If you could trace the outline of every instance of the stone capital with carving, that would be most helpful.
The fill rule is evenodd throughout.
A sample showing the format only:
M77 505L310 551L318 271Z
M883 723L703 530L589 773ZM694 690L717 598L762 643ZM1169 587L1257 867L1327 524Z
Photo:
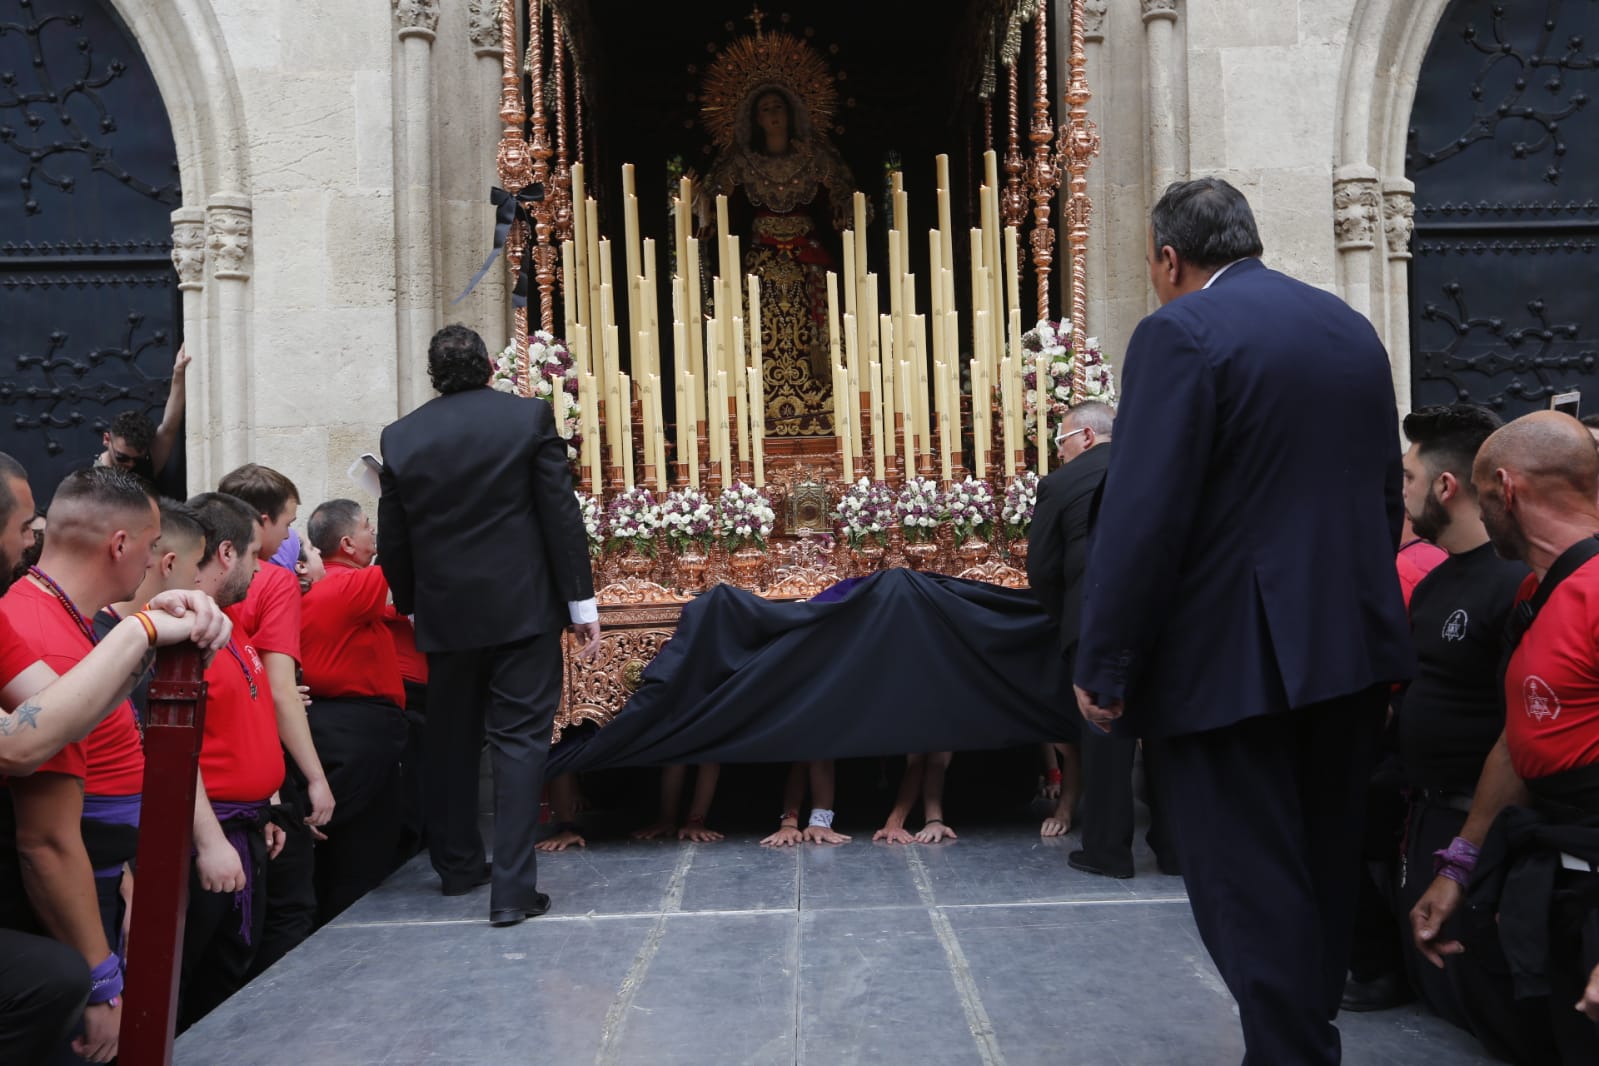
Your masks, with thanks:
M1375 247L1375 236L1382 205L1382 197L1375 178L1362 176L1337 179L1334 184L1334 221L1336 244L1339 251L1369 249Z
M1411 259L1410 242L1414 229L1414 187L1407 188L1385 187L1383 197L1383 218L1389 258L1394 259Z
M1108 11L1109 0L1085 0L1083 7L1083 20L1085 40L1089 42L1103 42L1105 34L1104 25Z
M179 291L197 291L203 288L204 269L206 257L206 229L204 212L197 209L183 209L173 214L173 242L171 258L179 279Z
M1146 23L1158 19L1167 19L1175 22L1178 17L1178 0L1141 0L1142 18Z
M208 210L206 245L213 258L215 277L219 279L247 280L250 276L249 259L252 223L250 209L233 206L213 206Z
M502 46L500 0L471 0L468 18L470 41L473 47L474 55L480 58L500 58Z
M399 26L399 36L402 40L415 36L432 41L436 35L439 18L439 0L393 0L395 16Z

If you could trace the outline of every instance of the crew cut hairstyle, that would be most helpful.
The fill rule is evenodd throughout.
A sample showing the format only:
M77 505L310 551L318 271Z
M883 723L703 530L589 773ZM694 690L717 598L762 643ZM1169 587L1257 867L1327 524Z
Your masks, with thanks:
M1432 476L1448 471L1470 489L1474 459L1485 440L1503 424L1503 420L1491 410L1476 404L1457 403L1424 407L1409 413L1403 420L1403 433L1417 448L1417 454L1426 464Z
M1172 247L1181 260L1206 269L1216 269L1240 259L1262 255L1263 248L1251 208L1242 193L1223 179L1208 177L1170 184L1152 210L1151 220L1154 248Z
M144 454L149 453L154 443L157 427L149 417L141 412L131 410L117 414L107 429L114 440L119 438L135 451Z
M11 488L11 481L16 480L26 481L27 477L25 470L19 462L7 453L0 452L0 524L10 523L11 517L17 506L17 499Z
M205 546L199 565L204 567L214 559L221 544L225 542L232 543L236 550L247 548L258 528L257 512L251 504L240 498L223 492L206 492L193 497L186 503L196 514L205 529Z
M450 324L441 329L431 338L428 354L428 373L435 390L442 394L449 394L487 386L492 370L486 348L482 339L476 332L461 324Z
M247 463L224 476L218 486L218 491L238 498L254 508L257 516L264 514L273 522L280 518L291 499L299 503L300 497L297 488L289 478L276 470L256 463Z
M159 500L163 549L168 539L189 543L207 543L209 532L207 524L196 510L184 502L164 497Z
M337 553L339 542L343 537L352 533L359 524L363 513L361 506L355 501L341 498L327 501L319 505L312 514L307 525L307 540L326 558L330 558Z
M57 508L85 504L87 514L145 514L155 497L154 491L145 481L134 474L116 467L93 466L72 472L63 479L52 498L49 512L55 512ZM54 527L56 519L47 514L47 519Z

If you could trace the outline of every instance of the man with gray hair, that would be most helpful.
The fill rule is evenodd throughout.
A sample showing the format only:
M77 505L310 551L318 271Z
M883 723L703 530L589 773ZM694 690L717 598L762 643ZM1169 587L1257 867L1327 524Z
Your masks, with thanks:
M1152 211L1147 262L1161 307L1142 321L1127 346L1117 438L1088 564L1074 682L1087 728L1140 737L1155 758L1197 927L1239 1009L1249 1063L1335 1064L1342 1058L1335 1018L1343 989L1358 880L1364 800L1390 684L1411 677L1414 655L1394 562L1402 514L1396 406L1388 357L1369 321L1334 296L1265 267L1253 213L1243 195L1223 180L1207 178L1171 184Z

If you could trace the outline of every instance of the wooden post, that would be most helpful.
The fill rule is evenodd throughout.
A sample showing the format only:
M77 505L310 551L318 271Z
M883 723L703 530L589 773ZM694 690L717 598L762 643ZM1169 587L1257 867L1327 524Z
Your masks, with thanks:
M125 1066L166 1066L171 1063L191 866L192 829L199 755L203 733L206 688L198 648L186 642L158 652L144 736L145 772L137 858L139 903L131 923L119 1060Z

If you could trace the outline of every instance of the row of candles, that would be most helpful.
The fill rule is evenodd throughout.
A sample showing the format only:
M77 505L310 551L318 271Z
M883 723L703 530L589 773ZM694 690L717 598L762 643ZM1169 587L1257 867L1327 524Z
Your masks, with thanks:
M999 224L997 157L989 151L979 196L981 225L969 231L971 316L964 332L956 298L947 156L937 156L936 227L927 231L930 310L917 311L917 276L912 270L907 196L896 173L892 188L893 217L888 236L888 310L879 307L880 280L867 261L865 194L853 194L853 228L844 232L842 273L827 273L827 323L834 420L843 479L852 482L859 472L883 481L918 474L952 480L958 468L985 479L991 467L1012 478L1024 461L1023 360L1032 358L1042 390L1050 386L1049 356L1023 352L1017 231ZM601 444L609 448L611 478L629 490L642 481L663 492L669 488L656 241L640 236L634 166L622 167L624 288L629 334L625 372L611 240L600 235L596 200L587 195L584 165L572 166L574 237L561 245L565 298L565 339L577 367L581 436L580 468L596 492L608 483ZM698 487L703 471L726 486L739 476L764 485L766 425L763 379L760 278L742 274L741 237L729 231L727 197L715 197L715 269L708 301L701 285L702 244L693 230L694 189L686 177L673 204L676 273L671 280L678 483ZM960 342L969 336L970 411L963 411ZM1047 396L1033 410L1039 441L1048 441ZM638 399L644 454L633 454L633 401ZM1049 446L1036 449L1038 473L1047 472ZM962 439L970 434L972 455L962 454Z

